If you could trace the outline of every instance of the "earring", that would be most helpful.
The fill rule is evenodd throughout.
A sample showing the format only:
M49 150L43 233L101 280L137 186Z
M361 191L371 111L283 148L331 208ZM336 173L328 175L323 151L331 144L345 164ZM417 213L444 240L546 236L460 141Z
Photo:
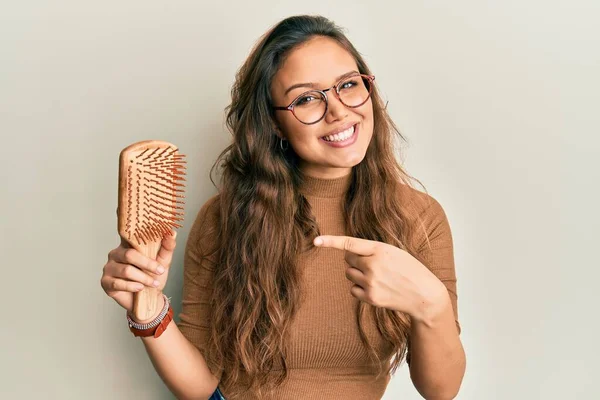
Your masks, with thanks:
M281 151L285 152L289 147L289 144L287 140L282 138L280 138L280 147ZM286 145L284 149L283 144L283 143L286 142Z

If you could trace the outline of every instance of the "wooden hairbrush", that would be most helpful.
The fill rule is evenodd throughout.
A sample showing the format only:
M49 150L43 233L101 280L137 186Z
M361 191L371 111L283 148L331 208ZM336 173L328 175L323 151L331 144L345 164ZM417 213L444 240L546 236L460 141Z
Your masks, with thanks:
M176 222L183 221L183 201L185 168L184 155L179 154L176 146L168 142L151 140L133 143L121 151L119 161L118 214L118 232L122 239L144 255L155 260L160 249L162 240L173 229L182 227ZM159 288L144 287L144 289L133 294L133 316L138 320L148 320L158 313Z

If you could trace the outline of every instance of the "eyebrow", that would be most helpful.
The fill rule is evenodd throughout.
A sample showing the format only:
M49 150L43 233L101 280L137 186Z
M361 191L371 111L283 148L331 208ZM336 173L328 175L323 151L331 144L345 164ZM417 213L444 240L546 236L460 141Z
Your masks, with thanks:
M284 96L285 96L292 90L301 87L308 87L313 88L313 89L317 87L316 83L309 82L307 83L298 83L291 86L285 91ZM336 82L350 75L357 74L359 74L359 72L354 70L346 73L336 78Z

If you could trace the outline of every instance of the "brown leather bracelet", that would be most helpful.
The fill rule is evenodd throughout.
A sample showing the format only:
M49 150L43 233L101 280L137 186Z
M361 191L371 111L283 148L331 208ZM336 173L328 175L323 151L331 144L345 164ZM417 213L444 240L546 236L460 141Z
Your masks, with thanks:
M171 321L173 317L174 312L172 307L169 303L169 308L167 313L160 323L155 327L143 330L138 329L130 325L129 326L130 331L137 337L145 337L154 336L154 338L158 338L166 329L168 325Z

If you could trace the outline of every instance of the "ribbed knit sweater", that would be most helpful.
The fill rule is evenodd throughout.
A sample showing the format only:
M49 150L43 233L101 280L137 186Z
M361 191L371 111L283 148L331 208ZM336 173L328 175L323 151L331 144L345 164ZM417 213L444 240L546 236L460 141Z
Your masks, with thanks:
M346 264L343 251L329 248L320 248L316 251L299 254L297 265L302 270L301 279L302 300L297 314L292 321L289 352L286 356L289 376L270 398L280 400L323 399L366 400L381 399L390 379L390 375L382 374L376 381L377 369L369 359L367 351L360 339L356 316L358 300L349 293L353 283L345 277ZM218 195L215 195L202 206L191 229L185 251L184 264L183 302L178 325L185 337L206 355L211 326L211 311L209 305L212 281L212 267L204 265L194 250L203 230L218 222ZM414 222L423 227L415 230L412 240L429 269L447 286L459 331L453 246L449 223L442 207L433 197L403 184L399 194L404 208L415 217ZM301 190L309 202L322 235L346 235L342 204L352 173L341 178L327 179L307 177ZM389 365L392 354L391 344L381 337L370 312L363 315L363 326L367 335L375 346L383 363ZM210 370L220 379L221 374L211 360L207 359ZM240 399L259 399L255 393L246 392ZM227 400L231 388L218 386ZM429 235L429 243L426 239L425 230Z

